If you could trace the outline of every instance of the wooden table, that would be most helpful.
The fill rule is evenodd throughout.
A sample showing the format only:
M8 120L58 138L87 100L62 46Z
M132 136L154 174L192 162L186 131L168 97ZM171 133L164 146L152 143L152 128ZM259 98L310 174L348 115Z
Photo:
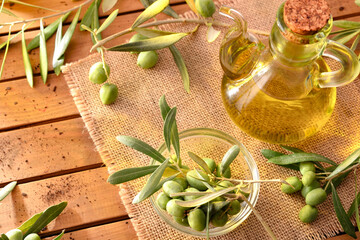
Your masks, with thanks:
M35 89L30 88L25 77L21 52L21 44L17 42L10 47L3 76L0 83L0 188L14 179L19 183L11 195L4 200L0 206L0 232L5 232L18 226L34 214L62 201L68 201L68 206L60 217L41 234L46 240L59 233L62 229L66 229L65 239L138 239L118 194L119 188L106 183L108 173L98 154L81 118L62 75L58 76L50 69L48 83L44 86L39 74L39 50L33 50L30 55L35 75ZM138 0L119 0L115 7L119 9L119 15L110 28L102 33L105 37L131 25L143 8ZM72 62L86 57L92 44L88 33L78 31L78 25L65 57L65 62ZM354 4L354 0L329 0L335 19L348 19L360 21L360 8ZM65 10L82 3L69 0L56 1L42 0L26 1L58 10ZM15 13L27 19L51 14L44 11L14 4L11 8ZM179 13L189 10L184 0L176 0L171 2L175 10ZM32 39L38 32L39 24L35 23L26 32L26 39ZM51 59L54 46L54 36L47 43L49 59ZM7 30L3 27L0 31L2 43L6 37ZM68 28L74 12L64 24L64 29ZM116 40L119 44L130 37L125 36ZM1 22L7 22L12 19L2 15ZM331 240L351 239L344 235ZM12 30L20 30L22 25L15 25ZM103 21L109 13L99 15ZM0 52L2 60L4 51ZM84 16L84 8L80 17ZM46 23L53 21L48 19Z

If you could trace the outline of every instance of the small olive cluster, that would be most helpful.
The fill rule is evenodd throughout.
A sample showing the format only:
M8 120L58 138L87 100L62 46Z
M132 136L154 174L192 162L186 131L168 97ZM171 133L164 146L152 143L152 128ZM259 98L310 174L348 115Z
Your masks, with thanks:
M194 208L186 208L178 205L175 201L190 201L200 197L202 197L197 195L188 195L173 197L171 197L172 194L184 192L186 193L197 192L212 192L212 190L208 188L204 182L211 182L209 176L202 170L191 170L186 173L186 177L177 177L170 181L164 182L162 189L163 191L156 197L156 202L160 208L167 211L172 216L175 221L181 225L189 227L197 231L203 231L206 226L206 215L209 208L210 223L215 227L222 227L227 223L230 217L239 213L241 209L241 201L234 199L230 201L221 196L214 199L210 202ZM211 158L203 158L209 168L217 177L221 177L220 171L220 166L215 163ZM214 190L216 191L235 186L230 181L217 181ZM231 171L229 167L224 173L222 177L231 178ZM198 180L200 174L204 181ZM182 168L188 169L187 165ZM244 193L247 197L248 193Z
M97 62L90 68L89 75L89 80L94 83L99 84L101 84L107 81L108 77L110 74L110 67L105 63L101 62ZM109 83L105 83L100 89L99 95L102 102L102 103L106 105L111 104L117 99L118 95L118 89L116 85L114 84Z
M294 187L284 184L281 185L281 189L283 193L291 194L301 190L301 194L305 199L306 205L300 210L299 214L299 218L302 222L307 223L311 223L316 219L318 215L318 211L316 206L322 203L326 200L327 196L326 191L322 188L320 183L316 180L315 167L312 162L302 162L299 167L302 175L302 180L300 181L298 177L294 176L287 178L286 181Z
M24 238L23 239L23 234L21 230L17 229L12 229L14 230L11 230L5 234L9 240L41 240L41 239L38 234L34 233L32 233L28 235Z
M158 61L158 55L156 51L146 51L142 52L131 52L129 53L135 54L139 54L137 60L137 65L142 68L144 69L148 69L154 67ZM145 36L138 33L138 34L133 35L131 39L130 38L129 43L144 40L149 38Z

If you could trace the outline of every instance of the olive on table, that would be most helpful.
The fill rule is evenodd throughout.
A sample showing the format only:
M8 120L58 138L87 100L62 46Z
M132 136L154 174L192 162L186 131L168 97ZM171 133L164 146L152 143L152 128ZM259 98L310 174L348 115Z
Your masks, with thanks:
M189 212L188 219L189 224L191 228L198 231L202 231L205 229L206 225L206 218L205 214L201 209L197 208L197 209L192 210Z
M89 75L89 80L94 83L99 84L103 83L107 80L108 76L106 74L105 70L103 66L103 62L97 62L90 68ZM106 63L105 65L106 70L108 74L109 76L110 74L110 69L108 65Z
M111 104L115 102L118 96L118 89L116 85L114 84L105 83L101 88L99 94L100 94L100 98L103 104L107 105Z
M147 39L149 38L145 36L138 33L134 35L130 38L129 43L135 42ZM140 52L133 51L129 53L134 54L136 54Z
M185 226L189 226L188 218L186 216L184 217L177 217L173 216L173 219L178 223L181 225Z
M308 186L303 186L302 190L301 191L301 195L305 198L308 193L313 190L317 188L320 188L321 186L321 184L316 180L315 180Z
M299 214L299 218L302 222L306 223L310 223L314 221L317 217L318 216L318 212L317 208L310 205L306 205L300 210Z
M238 200L234 200L230 202L230 204L229 208L227 212L230 215L235 215L239 213L241 209L241 205L239 201Z
M203 171L201 170L192 170L188 172L187 173L186 178L190 186L198 189L199 190L207 190L207 188L205 184L204 184L202 180L198 180L202 178L207 182L211 181L210 180L209 176ZM198 175L200 174L200 176ZM198 173L199 171L199 174Z
M306 196L305 200L307 205L315 206L322 203L326 200L327 196L326 191L324 189L320 188L317 188L309 192Z
M174 181L181 185L183 189L186 189L188 187L188 183L184 177L177 177L172 180Z
M184 200L187 201L193 200L202 196L190 195L188 196L184 196ZM201 192L197 189L192 187L185 189L185 192Z
M25 240L41 240L40 236L39 235L35 233L32 233L30 234L23 239Z
M301 162L299 166L299 169L302 175L306 174L304 173L308 171L315 172L315 167L313 163L311 162Z
M166 207L166 211L171 215L177 217L183 217L185 213L186 208L183 207L176 204L176 201L181 201L183 200L176 199L172 199L167 203Z
M166 206L168 202L169 201L172 199L163 192L162 192L157 196L156 201L156 202L161 209L166 210Z
M12 229L14 230L11 230L5 234L9 239L10 240L22 240L23 238L23 234L21 230L17 229Z
M216 9L215 5L213 1L214 0L196 0L195 3L195 5L196 9L201 16L206 17L211 17L214 13Z
M225 225L228 220L228 215L222 210L221 210L217 212L211 217L211 222L213 226L217 227L221 227Z
M171 194L175 193L179 193L183 191L184 190L182 186L178 183L175 181L168 181L164 183L162 187L166 195L171 196ZM180 198L180 196L176 197L172 197L175 198Z
M312 184L311 183L315 180L316 176L315 172L310 171L306 171L308 172L305 172L302 178L302 182L304 186L308 186Z
M140 52L137 59L137 65L142 68L144 69L148 69L154 67L156 64L158 60L158 54L154 51L147 51L143 52Z
M296 192L300 190L301 190L302 186L302 182L300 181L298 177L294 176L287 178L285 181L293 186L293 187L290 186L284 183L281 186L282 193L283 192L287 194L291 194Z
M209 158L203 158L203 159L207 165L211 172L215 172L214 171L216 168L216 164L214 160Z

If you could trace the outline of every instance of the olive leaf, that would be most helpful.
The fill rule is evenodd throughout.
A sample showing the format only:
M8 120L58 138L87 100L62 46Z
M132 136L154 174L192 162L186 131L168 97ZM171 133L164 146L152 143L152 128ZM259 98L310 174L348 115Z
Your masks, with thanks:
M193 0L185 0L187 4L192 11L198 15L198 13L195 5L195 1Z
M56 58L54 53L53 60L53 67L56 75L59 75L60 73L60 66L62 66L64 62L64 58L63 56L59 59ZM60 21L58 25L57 31L55 39L55 52L56 50L56 49L60 48L61 41L62 35L62 21Z
M153 165L149 166L131 168L128 168L120 170L110 175L107 181L111 184L115 185L130 181L147 175L154 172L158 167L157 165Z
M173 145L178 161L179 165L181 166L180 149L179 135L177 126L176 119L171 130L171 141Z
M15 187L17 183L15 180L14 182L12 182L8 184L3 188L0 191L0 201L2 201L5 197L9 195Z
M360 35L357 35L357 36L352 44L351 48L349 48L353 51L355 51L359 43L360 39Z
M102 32L104 30L116 19L118 13L118 9L117 9L111 13L103 23L98 29L96 32L98 34Z
M338 166L330 175L325 178L325 180L327 180L331 178L336 175L345 170L351 165L355 162L357 161L360 156L360 148L356 150L349 156L339 165Z
M172 45L183 38L184 37L188 35L188 33L175 33L177 34L173 34L162 36L152 38L124 44L113 47L108 49L110 51L133 51L137 52L148 51L156 50L171 46Z
M6 46L5 51L3 56L3 60L1 65L0 74L0 78L1 80L4 68L7 55L9 47L9 46L11 39L11 32L12 24L9 28L9 32L7 41L6 42Z
M112 8L114 7L117 2L117 0L103 0L102 6L102 10L104 13L108 11Z
M221 162L220 168L221 172L221 174L224 174L227 169L228 169L230 165L236 158L240 152L240 150L239 146L235 145L234 145L226 152Z
M167 6L163 11L163 13L168 15L174 18L179 18L179 15L169 6ZM151 5L154 1L157 1L155 0L140 0L140 1L145 8L146 8Z
M22 29L22 51L23 59L25 70L27 80L31 88L34 84L33 79L33 74L32 67L31 65L29 56L27 51L25 39L25 38L24 28L25 24Z
M150 38L161 36L173 34L177 34L175 32L171 32L163 31L155 29L146 28L142 28L138 27L140 28L136 28L133 30L140 34Z
M33 224L34 226L34 224L37 220L43 213L43 212L36 214L26 221L19 227L17 229L21 230L24 233L28 231Z
M55 33L58 28L60 22L64 22L70 14L72 12L69 12L59 18L55 21L44 28L44 33L46 41L47 40ZM38 47L39 47L40 43L40 34L41 33L37 34L27 46L27 50L29 51Z
M358 30L352 33L342 37L339 39L335 38L340 35L342 34L340 34L338 35L333 38L333 40L337 41L339 43L344 44L351 40L353 37L357 36L360 32L360 30Z
M97 5L96 9L98 9L100 5L101 1L102 0L96 0L98 1L93 1L86 11L80 23L80 31L84 31L85 29L81 26L84 25L90 28L93 20L93 15L94 11L95 3L97 3Z
M355 209L355 217L357 226L360 231L360 225L359 208L359 202L356 195L357 191L357 179L356 168L354 172L355 182L355 200L354 198L355 202L354 201Z
M63 230L58 236L53 239L54 240L60 240L63 236L65 232L65 230Z
M195 169L196 172L199 178L195 178L194 176L194 178L200 181L209 189L214 192L215 190L201 174L199 170L197 169Z
M20 17L19 17L9 10L5 8L2 8L1 14L2 13L3 13L16 18L21 19Z
M165 95L162 95L159 101L159 104L162 117L165 122L165 120L167 115L170 110L170 108L166 101Z
M61 202L61 203L50 207L44 211L41 215L29 229L28 229L24 235L24 237L32 233L37 233L40 231L46 226L53 220L60 215L67 205L67 202Z
M356 200L359 204L360 200L360 192L358 192L351 205L347 213L347 214L350 219L355 212L355 210Z
M154 189L152 194L150 196L156 192L160 190L165 182L170 181L177 177L180 173L179 172L175 174L166 178L162 179L159 183Z
M220 35L221 31L215 30L212 25L213 24L209 24L208 27L206 35L207 41L210 43L214 42L218 37Z
M132 203L135 204L140 202L146 199L151 196L158 185L163 174L168 164L169 160L170 159L166 159L150 176L143 188L134 198Z
M98 8L93 8L93 16L91 24L91 28L93 32L94 31L99 28L100 25L99 20ZM95 44L100 40L102 39L101 33L97 33L95 36L92 32L92 34L90 34L92 42ZM101 48L97 48L97 51L100 52L101 52Z
M200 157L194 153L189 151L188 154L192 160L200 166L206 173L211 174L211 172L208 166L204 160Z
M141 13L137 18L131 27L131 29L133 29L135 28L146 21L154 17L165 9L169 4L169 0L158 0L154 2Z
M318 154L312 153L293 153L295 154L288 155L284 155L271 158L268 162L273 163L279 165L285 165L303 162L311 161L315 163L318 162L324 162L332 165L337 166L337 164L331 160L325 157Z
M265 158L270 159L274 157L275 157L284 155L286 155L280 152L275 151L268 149L264 149L260 150L260 151Z
M207 240L208 240L210 239L209 230L210 214L210 204L208 201L207 206L206 221L206 234Z
M172 128L174 124L176 115L176 111L177 109L178 108L174 107L168 113L165 119L164 124L163 132L165 141L168 151L170 151L171 147L171 138Z
M45 84L47 80L48 70L48 60L47 53L45 36L44 32L43 21L44 20L40 19L40 52L40 73L44 83Z
M190 91L190 81L188 72L185 62L177 48L173 45L172 44L169 48L171 52L175 62L178 68L182 79L185 90L189 93Z
M340 28L350 29L351 28L360 28L360 22L351 21L343 20L338 20L333 22L333 25Z
M118 136L117 135L116 139L123 144L124 144L132 148L149 156L155 160L161 163L162 163L165 161L165 157L160 153L152 147L146 143L138 139L129 136L125 136L122 135Z
M293 153L300 153L304 152L304 151L298 148L292 147L290 146L280 145L281 149L282 147L283 149Z
M231 187L223 189L222 190L213 192L210 194L205 195L201 197L197 198L193 200L185 201L175 201L176 204L183 207L190 207L188 208L199 206L209 202L214 199L225 194L234 190L238 188L235 186L236 187Z
M343 174L335 178L334 178L330 181L334 186L335 188L339 186L342 182L349 174L351 172L347 172ZM328 187L325 189L327 194L330 194L332 192L332 188Z
M5 234L1 234L1 239L4 240L10 240Z
M332 197L335 210L337 217L345 233L346 233L351 236L351 237L356 238L355 229L344 209L339 197L333 184L331 182L332 193Z

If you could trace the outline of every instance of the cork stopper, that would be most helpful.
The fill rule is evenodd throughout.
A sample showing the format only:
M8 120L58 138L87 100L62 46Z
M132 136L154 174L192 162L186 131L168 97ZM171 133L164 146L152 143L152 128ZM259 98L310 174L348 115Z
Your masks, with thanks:
M325 26L328 21L330 17L330 8L328 3L324 0L287 0L284 6L284 21L287 26L294 32L303 35L310 35L315 33Z

